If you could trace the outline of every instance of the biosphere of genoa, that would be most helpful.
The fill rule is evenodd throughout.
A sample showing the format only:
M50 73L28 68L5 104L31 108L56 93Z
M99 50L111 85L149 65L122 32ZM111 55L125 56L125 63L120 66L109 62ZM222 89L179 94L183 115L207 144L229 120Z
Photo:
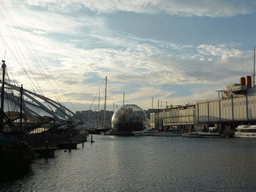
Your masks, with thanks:
M145 111L136 105L132 104L128 104L121 107L113 114L112 119L112 128L117 130L118 131L128 132L140 130L143 130L146 124L147 118Z

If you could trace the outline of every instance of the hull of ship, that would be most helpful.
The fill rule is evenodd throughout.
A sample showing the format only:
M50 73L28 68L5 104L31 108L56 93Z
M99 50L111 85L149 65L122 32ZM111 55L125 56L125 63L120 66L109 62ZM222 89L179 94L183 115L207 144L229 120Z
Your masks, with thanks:
M168 137L173 137L180 136L180 134L179 133L167 132L161 132L148 130L144 131L146 130L142 131L136 131L132 132L134 136L153 136Z
M190 133L189 132L188 137L193 138L197 138L201 136L197 133L199 132L192 132L194 133Z
M200 137L223 137L223 135L221 134L199 134Z
M181 135L177 133L160 132L156 133L155 132L154 136L169 137L176 137Z
M221 134L215 133L217 134L213 133L199 133L199 136L202 137L207 137L216 138L223 137L223 134Z
M208 137L215 138L224 137L222 136L224 135L217 132L216 133L206 132L192 132L194 133L190 133L189 132L188 137L195 138L200 138L198 137L203 138L201 137L205 138L203 137L210 138Z
M180 136L180 134L168 133L133 133L134 136L152 136L167 137L173 137Z
M256 133L247 133L243 134L239 133L235 133L234 137L237 138L256 138Z

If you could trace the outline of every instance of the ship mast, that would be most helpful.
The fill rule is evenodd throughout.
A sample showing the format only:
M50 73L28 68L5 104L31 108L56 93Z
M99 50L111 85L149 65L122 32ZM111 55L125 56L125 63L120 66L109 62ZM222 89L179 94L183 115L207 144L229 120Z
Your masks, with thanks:
M254 61L253 74L253 88L255 85L255 46L254 48Z
M20 95L20 130L22 130L22 112L23 108L22 110L23 100L23 84L21 84Z
M125 91L123 94L123 107L125 103Z
M4 124L3 120L4 114L4 85L5 81L4 83L5 79L5 69L6 67L5 60L2 60L3 64L2 65L3 70L2 81L1 97L1 111L0 124L1 122L0 132L3 132Z
M107 92L107 75L105 78L105 97L104 110L104 121L103 128L106 128L106 124L105 126L106 122L106 106Z

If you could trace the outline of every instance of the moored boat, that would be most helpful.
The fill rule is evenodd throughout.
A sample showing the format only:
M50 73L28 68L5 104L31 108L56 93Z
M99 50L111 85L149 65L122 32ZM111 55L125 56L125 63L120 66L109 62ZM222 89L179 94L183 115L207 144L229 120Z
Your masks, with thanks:
M158 132L154 135L157 136L170 137L181 136L181 134L173 130L167 130L169 131Z
M180 136L181 134L177 132L173 131L175 130L171 130L160 132L158 131L160 130L152 129L145 129L141 131L135 131L131 132L134 134L132 135L139 136L160 136L165 137Z
M239 138L256 138L256 125L239 125L236 129L236 131L234 135L234 137Z
M190 132L192 133L188 133L188 137L194 138L197 137L195 138L200 137L199 133L197 132Z
M207 130L208 129L204 129L202 130L197 132L193 132L187 133L188 137L216 137L216 138L220 137L224 137L225 136L221 133L222 132L215 129Z
M132 134L136 136L153 136L156 131L157 130L151 129L145 129L141 131L133 131Z
M219 131L209 131L205 132L203 131L199 131L198 133L200 137L224 137L224 135Z

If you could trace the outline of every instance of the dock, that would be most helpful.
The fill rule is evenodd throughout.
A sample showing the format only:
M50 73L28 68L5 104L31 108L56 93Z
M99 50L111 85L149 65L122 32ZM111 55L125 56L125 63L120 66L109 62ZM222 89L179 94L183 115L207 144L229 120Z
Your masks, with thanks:
M50 157L50 158L55 156L55 151L59 148L57 147L50 147L48 148L45 147L41 148L34 148L33 151L34 153L39 155L39 157L46 157L46 158Z
M54 157L55 155L55 151L59 149L77 149L77 145L81 143L79 142L62 142L64 143L59 143L55 146L51 146L47 147L46 145L46 147L34 148L32 150L36 156L41 157L46 157L46 158L50 157Z
M79 142L70 142L72 143L68 142L63 142L65 143L58 143L58 145L57 145L59 149L77 149L77 144L78 146Z

